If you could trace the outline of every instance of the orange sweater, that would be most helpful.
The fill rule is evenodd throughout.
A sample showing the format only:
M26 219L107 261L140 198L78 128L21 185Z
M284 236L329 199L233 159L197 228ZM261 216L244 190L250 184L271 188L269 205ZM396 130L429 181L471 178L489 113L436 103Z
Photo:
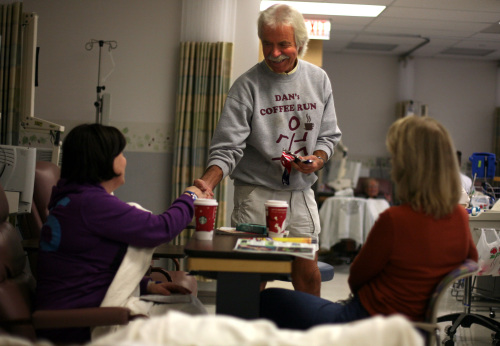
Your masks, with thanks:
M390 208L381 214L370 232L366 242L351 265L348 282L352 291L357 293L365 309L372 315L379 314L387 315L400 312L415 321L423 320L429 298L440 280L447 274L468 258L477 261L477 251L470 233L467 213L463 207L457 206L452 214L444 218L437 220L422 213L413 211L408 204Z

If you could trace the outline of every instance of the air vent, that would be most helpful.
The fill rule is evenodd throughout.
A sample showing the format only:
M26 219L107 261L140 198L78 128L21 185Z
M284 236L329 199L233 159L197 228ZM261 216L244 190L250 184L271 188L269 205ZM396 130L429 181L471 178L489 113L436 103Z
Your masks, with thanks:
M464 48L448 48L440 53L440 54L449 55L472 56L485 56L494 52L495 50L486 49Z
M395 44L382 44L366 43L356 42L352 42L347 45L347 49L363 50L374 51L381 51L388 52L393 50L398 46Z

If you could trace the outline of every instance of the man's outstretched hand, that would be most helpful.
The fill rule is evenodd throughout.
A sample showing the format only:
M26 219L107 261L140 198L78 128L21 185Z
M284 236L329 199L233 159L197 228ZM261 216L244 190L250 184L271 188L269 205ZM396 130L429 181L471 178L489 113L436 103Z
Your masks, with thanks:
M208 183L201 179L197 179L195 180L194 181L194 186L195 186L201 190L208 198L213 198L214 196L213 190L212 189L208 184Z

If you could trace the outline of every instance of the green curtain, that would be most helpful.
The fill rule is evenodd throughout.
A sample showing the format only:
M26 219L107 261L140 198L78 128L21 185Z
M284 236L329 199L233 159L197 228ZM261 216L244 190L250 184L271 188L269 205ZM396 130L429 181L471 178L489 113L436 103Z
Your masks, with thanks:
M172 199L177 198L184 190L188 186L192 185L194 180L202 176L206 167L208 156L208 149L224 103L229 87L233 44L225 42L212 43L208 42L181 42L180 71L177 94L175 132L175 149L174 154ZM219 227L225 224L226 206L225 195L226 185L225 178L214 190L215 198L218 202L218 206L216 226Z
M0 144L17 145L19 140L20 108L20 92L22 49L22 25L23 21L22 2L17 2L12 4L0 5L0 34L1 38L0 59L0 109L1 115L0 140Z

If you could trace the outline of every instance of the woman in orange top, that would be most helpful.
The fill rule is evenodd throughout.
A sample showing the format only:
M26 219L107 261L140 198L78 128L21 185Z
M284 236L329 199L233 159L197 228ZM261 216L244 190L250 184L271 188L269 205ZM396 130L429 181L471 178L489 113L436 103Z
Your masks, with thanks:
M350 322L379 314L386 315L400 313L415 321L423 320L428 301L438 282L447 274L467 259L477 260L477 251L469 230L467 211L458 204L461 188L456 152L448 131L437 121L429 117L410 116L398 120L390 127L386 141L392 160L392 178L396 185L397 196L402 204L388 209L381 214L370 232L366 241L351 266L348 282L353 296L347 302L336 303L300 292L276 288L264 290L261 294L261 316L275 321L278 326L283 328L306 329L317 324Z

